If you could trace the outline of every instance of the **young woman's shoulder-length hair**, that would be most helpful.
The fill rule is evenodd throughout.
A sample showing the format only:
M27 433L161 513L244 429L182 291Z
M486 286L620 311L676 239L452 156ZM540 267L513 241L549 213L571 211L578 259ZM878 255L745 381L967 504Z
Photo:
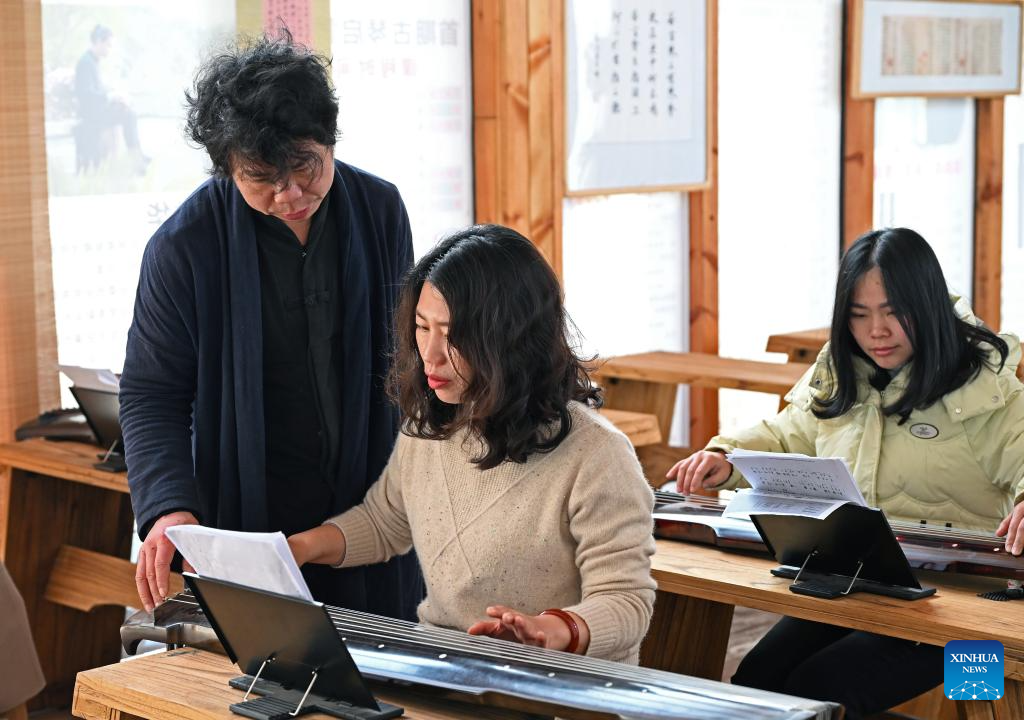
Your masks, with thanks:
M845 254L839 268L830 334L830 358L835 376L831 394L817 401L813 413L821 419L838 417L850 410L857 398L854 355L872 362L859 346L850 331L850 315L856 283L873 267L880 270L889 304L912 345L913 359L905 392L890 405L883 408L883 413L899 415L904 423L913 410L926 408L948 393L962 386L977 375L993 350L1000 356L999 370L1006 361L1009 346L998 335L982 325L976 325L956 316L938 259L929 245L916 231L905 228L889 228L869 232L858 238Z
M515 231L499 225L476 225L449 236L418 261L403 286L396 316L397 349L388 385L404 416L403 432L416 438L445 439L464 427L483 443L482 454L473 461L485 470L505 461L524 462L532 453L553 451L571 431L569 402L575 400L599 407L600 394L569 341L569 322L564 308L561 287L552 269L531 242ZM448 341L471 371L466 389L458 405L445 404L429 389L416 342L416 307L424 282L428 282L443 296L449 311Z

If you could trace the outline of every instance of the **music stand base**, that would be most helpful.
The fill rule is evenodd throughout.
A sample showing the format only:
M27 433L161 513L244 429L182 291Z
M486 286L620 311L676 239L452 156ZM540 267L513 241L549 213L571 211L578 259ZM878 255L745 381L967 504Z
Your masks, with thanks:
M277 683L260 678L252 689L253 694L262 696L243 702L233 704L229 707L233 713L256 720L285 720L295 716L291 714L298 705L304 693L300 690L288 689ZM318 712L346 720L384 720L401 716L404 709L378 701L379 710L351 705L342 701L336 701L310 693L297 716ZM230 680L228 685L241 690L248 690L254 680L251 676L241 676Z
M97 454L97 458L101 461L91 465L96 469L108 472L118 473L127 471L127 465L123 454L118 452L109 452L111 453Z
M794 593L833 599L843 596L843 592L850 583L850 578L837 575L827 575L805 572L803 576L809 580L805 585L803 580L788 587ZM857 578L849 592L865 592L908 600L915 600L933 595L937 590L933 587L916 588L879 583ZM795 578L801 569L794 566L784 565L771 570L771 575L791 579Z

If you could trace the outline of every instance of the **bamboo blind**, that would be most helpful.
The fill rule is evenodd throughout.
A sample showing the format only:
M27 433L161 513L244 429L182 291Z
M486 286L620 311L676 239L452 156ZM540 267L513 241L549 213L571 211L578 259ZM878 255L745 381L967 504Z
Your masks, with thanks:
M0 439L12 439L14 427L38 414L42 408L57 404L59 395L48 220L48 196L44 130L41 8L39 2L0 2L0 126L0 226L5 230L0 236Z

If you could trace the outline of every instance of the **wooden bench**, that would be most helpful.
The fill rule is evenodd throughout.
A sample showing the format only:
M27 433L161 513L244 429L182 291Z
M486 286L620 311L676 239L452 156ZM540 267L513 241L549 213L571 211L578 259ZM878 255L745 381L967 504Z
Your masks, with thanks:
M716 388L728 388L784 395L808 369L808 365L796 363L776 363L724 357L703 353L691 353L659 351L611 358L599 365L597 375L602 378L615 378L621 380L634 380L666 384L687 384L695 387Z
M675 405L677 384L716 389L723 388L762 392L783 396L808 369L810 365L799 363L774 363L724 357L703 353L687 353L659 351L611 358L597 364L594 371L595 380L604 387L606 408L653 414L657 418L662 438L669 438ZM673 463L690 452L687 448L671 447L664 442L638 447L638 456L649 480L654 484L659 484L664 474ZM691 445L701 447L709 438L691 438Z
M786 354L790 362L797 362L810 363L814 361L823 346L829 339L830 330L826 327L808 330L770 335L767 342L766 351Z

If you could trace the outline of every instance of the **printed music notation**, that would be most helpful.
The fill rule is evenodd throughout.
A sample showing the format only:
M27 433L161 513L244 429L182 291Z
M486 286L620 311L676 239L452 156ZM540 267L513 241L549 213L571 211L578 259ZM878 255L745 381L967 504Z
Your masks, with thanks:
M818 458L788 453L769 453L738 450L726 456L752 487L748 490L741 490L725 509L725 516L738 516L757 514L782 514L824 518L841 505L848 503L866 506L866 502L856 484L843 458Z

